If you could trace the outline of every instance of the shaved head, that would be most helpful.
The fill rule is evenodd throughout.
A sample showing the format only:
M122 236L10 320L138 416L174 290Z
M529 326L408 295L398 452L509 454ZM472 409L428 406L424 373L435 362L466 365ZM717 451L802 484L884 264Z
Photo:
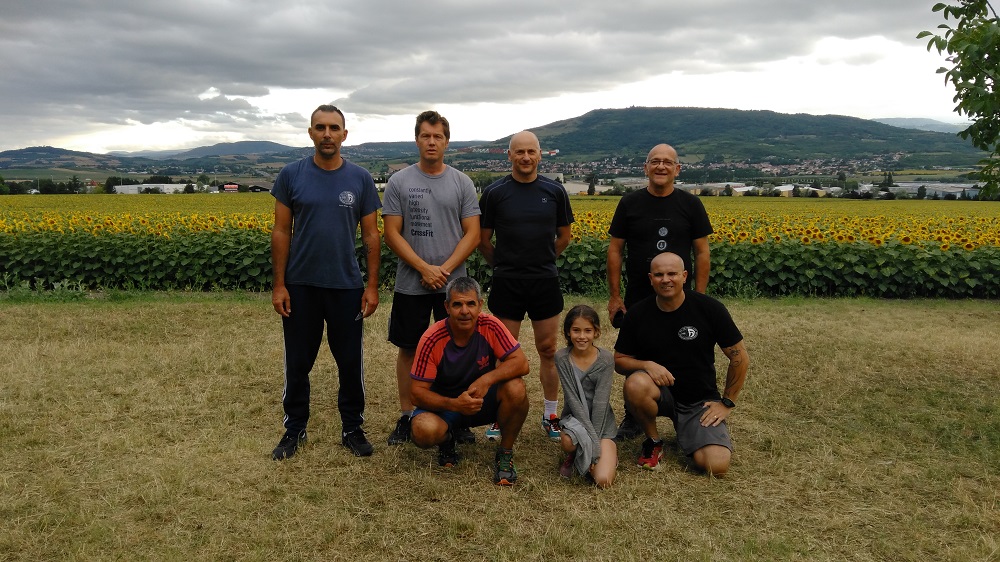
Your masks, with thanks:
M671 146L667 144L660 144L653 147L649 152L647 156L647 161L654 159L654 155L658 158L664 159L668 158L676 162L677 160L677 154L675 149Z
M650 270L652 271L658 268L663 269L672 269L678 271L685 271L683 260L678 254L667 252L659 254L652 259L650 263Z
M516 146L528 145L540 150L540 144L538 138L534 133L525 130L515 134L511 138L509 145L509 150L513 151Z

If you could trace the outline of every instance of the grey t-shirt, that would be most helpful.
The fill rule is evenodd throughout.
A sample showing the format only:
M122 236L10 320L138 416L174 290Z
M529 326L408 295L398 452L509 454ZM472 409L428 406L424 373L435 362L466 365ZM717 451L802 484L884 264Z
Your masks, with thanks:
M383 215L402 216L402 235L417 255L429 264L441 265L451 256L464 234L461 224L462 219L479 215L480 211L474 185L469 177L448 165L441 175L429 175L420 170L419 165L414 164L390 176L383 198ZM398 259L395 287L396 292L413 295L443 292L443 288L437 291L425 289L421 284L421 275L402 260ZM465 263L451 272L451 278L466 276Z

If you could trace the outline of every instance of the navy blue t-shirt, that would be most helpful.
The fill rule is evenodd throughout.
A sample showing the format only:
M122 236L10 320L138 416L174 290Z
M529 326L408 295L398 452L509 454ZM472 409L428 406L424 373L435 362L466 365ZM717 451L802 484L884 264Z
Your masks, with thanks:
M318 167L311 156L285 166L279 173L271 192L277 200L292 210L292 239L285 275L285 283L340 289L356 289L364 286L355 251L355 244L361 218L377 211L382 206L372 177L367 170L346 160L338 169L330 171Z
M558 277L555 244L558 228L571 224L574 220L568 196L562 184L541 176L528 183L517 182L510 174L485 188L479 202L481 213L481 227L493 229L495 237L494 277L526 279Z

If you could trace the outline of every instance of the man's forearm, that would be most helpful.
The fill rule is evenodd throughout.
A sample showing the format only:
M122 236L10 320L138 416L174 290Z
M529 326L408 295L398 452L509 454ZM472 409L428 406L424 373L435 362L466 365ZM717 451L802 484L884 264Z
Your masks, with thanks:
M645 370L646 364L645 366L646 361L637 359L633 357L616 353L615 356L615 369L618 373L627 375L639 370Z
M742 342L734 346L722 349L724 353L729 359L729 365L727 369L726 381L723 396L735 401L742 389L748 372L749 362L749 357Z
M368 287L378 288L381 262L381 242L377 228L375 229L370 229L369 232L363 233L362 242L366 253L367 283Z
M622 256L621 245L617 239L612 239L609 245L606 262L607 276L610 295L611 299L621 299Z
M416 387L411 387L411 397L413 404L422 409L430 411L457 411L451 404L453 399L444 396L430 390L417 390Z
M476 228L465 233L456 246L455 250L442 266L446 270L450 273L454 271L466 260L479 245L480 241L480 230Z
M272 271L273 277L273 286L278 287L284 286L285 282L285 276L290 245L290 236L284 233L276 231L272 231L271 242Z

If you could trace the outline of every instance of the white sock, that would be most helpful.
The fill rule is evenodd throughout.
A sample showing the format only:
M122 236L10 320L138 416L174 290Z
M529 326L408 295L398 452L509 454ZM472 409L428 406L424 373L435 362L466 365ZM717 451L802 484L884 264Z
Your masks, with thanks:
M543 419L548 420L551 416L556 415L557 408L558 404L558 400L551 401L549 400L544 400L544 410Z

